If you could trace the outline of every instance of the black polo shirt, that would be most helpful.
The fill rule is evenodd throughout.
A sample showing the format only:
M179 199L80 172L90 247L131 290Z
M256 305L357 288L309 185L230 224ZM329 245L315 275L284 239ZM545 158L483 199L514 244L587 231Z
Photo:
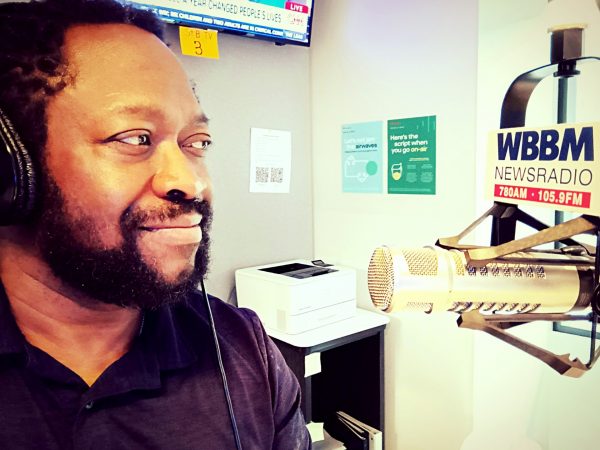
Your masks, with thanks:
M130 351L109 367L90 388L80 377L44 352L26 342L15 322L3 289L0 284L0 449L204 449L226 450L235 446L205 307L199 293L193 294L187 303L146 312L142 331L134 341ZM310 449L309 438L300 409L300 395L297 381L253 312L232 306L212 297L210 301L218 332L223 359L243 449Z

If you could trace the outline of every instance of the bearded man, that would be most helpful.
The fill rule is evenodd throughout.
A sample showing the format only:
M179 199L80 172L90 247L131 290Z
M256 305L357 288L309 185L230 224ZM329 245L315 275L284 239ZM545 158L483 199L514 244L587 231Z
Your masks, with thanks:
M40 2L1 4L0 14L0 306L0 447L4 449L163 449L303 449L311 447L300 408L300 394L297 381L253 312L226 304L197 290L207 271L211 209L211 184L204 161L212 139L207 119L178 60L161 40L162 26L151 14L108 0L49 0Z

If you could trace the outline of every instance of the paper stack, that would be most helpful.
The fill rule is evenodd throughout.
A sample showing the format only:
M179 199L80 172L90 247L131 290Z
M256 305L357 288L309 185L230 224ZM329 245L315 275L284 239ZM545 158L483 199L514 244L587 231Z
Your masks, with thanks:
M326 422L325 427L333 437L342 441L348 450L382 450L383 446L383 433L379 430L364 423L342 411L338 411L334 418Z

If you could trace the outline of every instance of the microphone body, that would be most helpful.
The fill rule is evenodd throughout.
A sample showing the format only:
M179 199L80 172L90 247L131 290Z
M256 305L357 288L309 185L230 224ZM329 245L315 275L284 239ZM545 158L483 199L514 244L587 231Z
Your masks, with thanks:
M464 252L456 249L447 250L436 246L420 248L393 248L382 246L374 250L368 269L368 287L372 302L379 309L386 312L401 311L419 311L423 312L450 311L458 313L475 310L485 313L561 313L583 310L590 306L594 283L593 261L583 257L559 253L537 251L519 252L499 258L481 266L475 266L468 263Z

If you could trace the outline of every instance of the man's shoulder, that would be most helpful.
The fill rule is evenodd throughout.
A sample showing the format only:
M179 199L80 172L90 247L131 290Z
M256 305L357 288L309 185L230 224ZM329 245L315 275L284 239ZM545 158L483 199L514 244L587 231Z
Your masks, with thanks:
M210 329L210 316L211 312L218 336L223 341L237 345L246 346L250 345L263 347L265 345L266 333L259 318L255 312L249 309L235 306L209 294L208 299L210 306L210 313L206 306L206 300L202 291L194 291L189 297L187 301L175 307L174 312L180 322L188 330L198 327L206 327Z
M203 357L214 341L214 336L209 311L206 306L206 302L201 291L195 291L183 302L164 306L154 311L148 311L145 316L142 339L149 343L146 347L155 349L162 369L185 367ZM266 360L266 348L268 339L256 314L252 311L234 306L212 296L208 296L216 334L223 354L236 358L242 358L255 364Z
M220 320L229 323L238 323L253 327L260 326L260 320L254 311L233 305L209 294L207 296L210 306L210 310L215 320ZM202 291L196 290L189 296L187 301L179 306L192 313L198 320L207 321L209 317L209 313L206 303L206 299Z

